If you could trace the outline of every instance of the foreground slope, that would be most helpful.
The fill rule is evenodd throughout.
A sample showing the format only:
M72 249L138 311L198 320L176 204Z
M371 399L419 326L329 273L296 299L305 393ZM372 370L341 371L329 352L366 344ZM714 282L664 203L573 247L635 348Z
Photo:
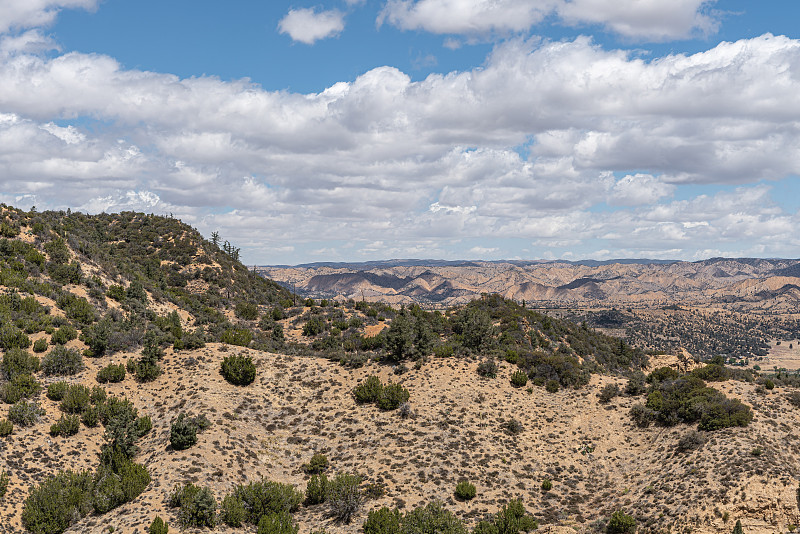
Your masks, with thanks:
M214 344L192 353L168 353L164 361L165 374L153 383L140 384L128 379L107 389L126 396L155 421L153 430L142 441L137 460L147 466L154 480L139 498L101 517L89 516L72 527L69 532L103 532L109 525L122 532L143 531L157 513L175 525L175 510L165 507L166 496L173 485L190 481L213 488L219 498L237 484L265 477L304 488L308 478L300 469L316 451L328 455L332 472L358 473L385 487L385 496L368 501L350 525L337 524L327 516L324 504L305 508L296 516L302 531L357 532L368 510L384 505L408 508L437 498L471 524L517 496L545 524L564 524L585 532L620 508L636 516L643 532L690 526L694 532L721 532L741 518L747 532L775 532L799 521L796 499L800 412L787 403L783 390L759 395L754 384L727 382L718 387L753 406L757 417L750 427L706 433L708 441L698 449L682 452L677 445L690 427L639 429L632 424L627 411L636 399L621 396L602 406L596 399L602 385L623 380L596 376L586 388L549 393L540 388L513 388L508 378L513 366L507 365L494 380L478 377L476 360L438 359L398 377L387 367L375 363L354 371L322 359L291 357ZM29 485L59 467L89 467L99 431L84 428L73 438L47 438L45 429L57 418L55 407L39 425L9 437L0 459L13 473L10 490L2 504L5 532L19 532L19 508ZM354 403L350 389L371 373L400 382L412 392L413 415L407 418ZM169 425L179 411L205 415L214 423L191 449L176 452L169 447ZM257 363L257 382L245 388L228 385L218 373L220 360L233 351L251 354ZM452 492L460 479L468 479L478 487L478 496L468 503L455 500ZM523 423L521 432L512 436L501 425L512 417ZM77 379L91 385L94 369L89 367ZM545 477L554 483L549 493L540 489Z

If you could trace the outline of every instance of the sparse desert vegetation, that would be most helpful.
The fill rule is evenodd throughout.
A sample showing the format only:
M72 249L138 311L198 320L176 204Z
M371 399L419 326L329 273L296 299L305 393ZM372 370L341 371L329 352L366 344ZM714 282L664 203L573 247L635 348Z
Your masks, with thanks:
M0 301L3 413L0 419L0 532L160 532L194 529L222 532L447 533L509 534L559 526L575 532L725 532L741 521L745 532L774 532L799 523L796 472L800 417L796 373L746 371L722 354L699 362L605 334L587 321L571 321L496 295L434 311L353 300L299 299L239 264L233 244L209 241L174 219L137 214L99 215L25 212L5 207L1 215L21 232L0 240Z

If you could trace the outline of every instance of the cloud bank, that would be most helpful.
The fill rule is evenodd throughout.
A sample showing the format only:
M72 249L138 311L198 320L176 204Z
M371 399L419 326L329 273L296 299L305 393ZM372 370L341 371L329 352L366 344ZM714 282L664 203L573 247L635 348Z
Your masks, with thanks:
M397 68L382 66L313 94L267 91L247 81L225 82L213 77L188 78L124 68L109 56L74 53L46 55L53 45L33 29L26 39L14 33L0 55L0 201L39 209L71 207L93 212L132 209L177 215L206 233L218 229L254 262L275 263L311 260L314 250L335 250L330 258L358 259L397 256L462 257L472 254L509 256L507 242L530 257L561 254L672 257L731 252L741 255L792 255L800 243L795 230L800 218L773 202L769 183L800 174L800 41L771 35L721 44L698 54L665 56L647 61L626 51L604 49L585 37L563 42L516 39L497 45L482 67L414 80ZM93 3L43 2L39 14L5 16L7 27L21 28L60 6L92 7ZM460 27L479 19L499 31L513 23L466 11ZM409 13L445 4L432 1L394 3ZM530 3L508 1L531 21L545 12L530 13ZM294 39L312 41L331 35L330 27L304 37L286 30ZM688 187L717 187L714 194L677 195ZM685 13L697 13L703 2L679 2ZM567 2L550 6L567 18ZM695 16L690 24L688 31L701 27Z

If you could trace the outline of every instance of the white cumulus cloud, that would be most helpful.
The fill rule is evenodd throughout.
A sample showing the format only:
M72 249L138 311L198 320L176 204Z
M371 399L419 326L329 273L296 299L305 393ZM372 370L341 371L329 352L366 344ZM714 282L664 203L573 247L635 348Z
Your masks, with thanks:
M73 8L94 9L98 4L100 0L1 0L0 5L0 34L13 30L17 31L29 28L48 26L52 24L60 10Z
M280 34L287 34L294 40L310 45L319 40L336 36L344 30L344 14L338 10L322 11L318 12L312 8L290 9L288 13L279 23L278 27Z
M707 11L708 6L716 0L675 0L667 3L662 0L388 0L378 19L379 23L387 22L403 30L422 30L439 34L481 35L525 32L549 16L555 17L567 25L598 25L625 37L646 41L661 41L688 37L694 34L707 34L716 30L718 23Z

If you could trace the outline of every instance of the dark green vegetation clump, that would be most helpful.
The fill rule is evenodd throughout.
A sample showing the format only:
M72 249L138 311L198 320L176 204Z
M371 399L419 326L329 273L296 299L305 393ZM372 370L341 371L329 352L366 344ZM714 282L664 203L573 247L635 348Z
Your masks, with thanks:
M682 375L670 368L660 368L653 371L647 378L648 386L646 403L633 405L630 415L639 427L647 427L653 422L666 426L673 426L679 423L697 423L699 429L708 431L731 427L745 427L752 421L753 416L751 408L737 399L729 399L721 392L708 386L699 376L720 380L727 376L728 370L718 363L710 363L703 367Z
M226 380L232 384L245 386L250 384L255 380L256 368L251 357L242 355L232 355L224 357L221 366L221 373Z
M403 514L398 510L385 507L370 512L363 525L364 534L410 534L421 533L454 534L468 534L464 523L440 502L432 502L424 506L417 507ZM476 534L516 534L533 531L539 527L537 521L527 513L523 504L518 500L512 500L494 515L478 523L472 532Z
M353 395L357 403L361 404L370 403L375 403L381 410L393 410L397 408L408 401L410 397L410 392L399 384L393 383L383 384L377 376L371 375L353 389Z
M210 426L210 422L205 416L191 417L182 412L172 424L170 430L170 443L174 450L184 450L194 445L197 441L197 433L201 432Z

